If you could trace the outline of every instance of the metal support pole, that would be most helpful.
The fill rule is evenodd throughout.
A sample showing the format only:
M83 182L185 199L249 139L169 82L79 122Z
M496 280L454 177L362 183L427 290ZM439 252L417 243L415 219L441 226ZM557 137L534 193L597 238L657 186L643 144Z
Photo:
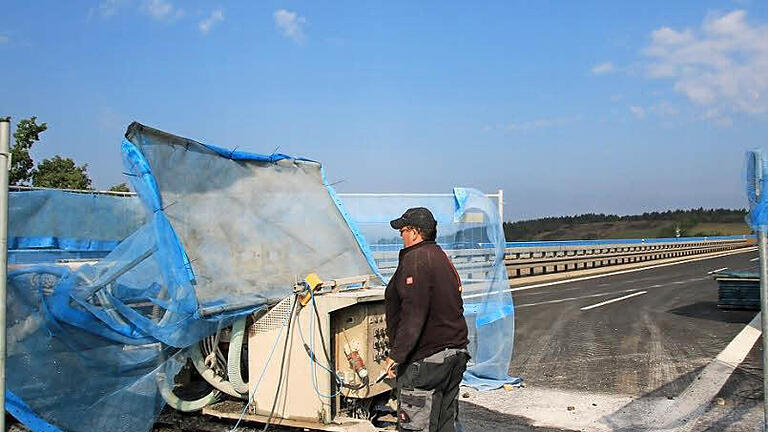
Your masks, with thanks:
M503 226L504 220L504 210L503 193L503 189L499 189L498 192L498 208L500 220Z
M758 233L758 240L760 263L760 288L761 310L761 323L763 347L762 357L763 373L764 399L764 409L763 432L768 431L768 336L768 305L768 233L762 231Z
M7 227L8 205L8 188L10 161L10 119L0 119L0 391L0 405L3 409L0 418L0 432L6 432L5 416L6 362L6 294L7 270Z

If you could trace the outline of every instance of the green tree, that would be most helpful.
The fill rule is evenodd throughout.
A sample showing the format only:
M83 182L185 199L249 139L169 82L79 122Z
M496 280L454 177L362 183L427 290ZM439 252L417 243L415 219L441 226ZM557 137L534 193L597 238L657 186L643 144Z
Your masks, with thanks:
M68 158L63 158L57 155L50 159L45 159L39 163L32 173L32 185L36 187L58 188L65 189L79 189L86 190L91 188L91 180L88 176L87 171L87 164L78 167L72 159Z
M24 185L28 184L32 177L34 163L29 153L33 144L40 139L39 135L47 129L47 124L43 123L38 125L36 121L37 117L33 116L28 119L23 119L16 124L16 129L13 135L15 142L11 149L11 157L12 161L9 176L9 183L12 185Z
M109 191L118 192L130 192L128 185L124 182L113 186L108 189Z

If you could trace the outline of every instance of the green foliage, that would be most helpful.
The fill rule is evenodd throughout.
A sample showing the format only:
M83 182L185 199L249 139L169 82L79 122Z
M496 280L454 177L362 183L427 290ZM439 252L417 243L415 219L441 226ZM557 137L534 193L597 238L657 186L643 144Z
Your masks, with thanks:
M675 225L680 227L682 236L694 235L688 231L699 223L743 223L747 212L743 209L700 209L680 210L657 212L648 212L638 215L632 215L622 216L591 213L573 216L552 217L504 223L504 230L507 241L521 241L539 239L562 239L567 230L575 225L604 223L612 225L622 222L649 223L648 229L653 225L660 227L655 236L662 237L675 237ZM668 222L668 226L662 226L663 222ZM593 238L598 238L597 232Z
M50 159L45 159L36 167L32 173L32 185L36 187L56 188L65 189L79 189L86 190L91 188L91 180L87 174L87 164L78 167L72 159L68 158L63 158L57 155Z
M130 192L128 185L124 182L113 186L108 189L109 191L118 192Z
M47 129L47 123L36 124L36 117L33 116L28 119L23 119L17 123L16 130L13 135L15 140L14 144L11 148L11 157L12 161L9 176L9 184L14 185L27 185L32 177L34 163L29 153L33 144L40 139L39 135Z

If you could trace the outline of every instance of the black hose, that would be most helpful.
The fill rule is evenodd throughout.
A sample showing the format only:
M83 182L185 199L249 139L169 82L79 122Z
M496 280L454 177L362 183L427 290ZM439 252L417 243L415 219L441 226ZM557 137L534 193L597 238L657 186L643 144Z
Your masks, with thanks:
M332 361L329 356L323 334L322 329L322 325L317 306L312 291L309 291L312 297L312 301L313 307L317 321L318 325L318 329L324 354L330 369Z
M313 292L310 289L311 300L317 321L318 326L318 330L320 337L323 350L329 369L335 369L335 366L328 353L324 337L322 330L322 325L315 299ZM346 385L344 383L338 375L339 374L334 373L336 385L349 388L353 390L358 390L365 387L366 383L361 383L361 385L357 387L354 387ZM337 390L332 388L330 393L335 394Z

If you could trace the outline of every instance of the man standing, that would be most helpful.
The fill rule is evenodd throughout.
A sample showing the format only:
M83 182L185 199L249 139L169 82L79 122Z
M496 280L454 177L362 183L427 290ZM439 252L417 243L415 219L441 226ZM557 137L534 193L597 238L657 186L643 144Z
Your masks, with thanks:
M410 208L399 218L390 222L391 227L400 231L404 247L400 252L398 266L385 291L387 332L391 345L390 356L384 361L390 378L397 378L398 414L398 431L454 432L458 427L458 400L459 386L469 358L467 326L463 314L462 287L458 274L446 255L435 242L437 224L431 212L426 207Z

